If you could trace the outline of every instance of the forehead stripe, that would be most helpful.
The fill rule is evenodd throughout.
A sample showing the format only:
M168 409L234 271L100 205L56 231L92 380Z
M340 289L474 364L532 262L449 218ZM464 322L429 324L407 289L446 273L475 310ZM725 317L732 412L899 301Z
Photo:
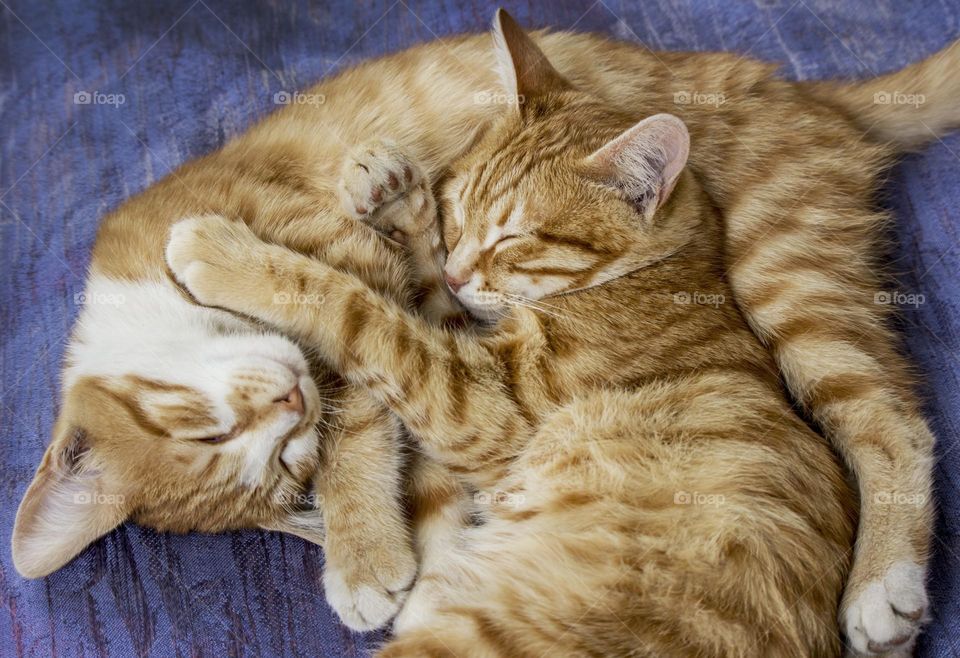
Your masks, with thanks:
M506 206L494 224L498 227L503 227L507 222L509 218L513 212L514 208L513 206Z
M461 188L460 197L461 205L465 199L469 198L478 184L486 168L490 163L490 161L486 161L469 174L466 184Z
M594 254L610 254L609 250L603 249L599 249L586 240L581 240L571 237L560 237L537 231L534 236L546 244L558 246L564 246L577 249Z
M146 415L138 404L104 384L95 380L90 382L90 386L98 390L103 394L109 397L125 409L134 423L147 433L166 438L171 436L168 430L156 424L150 419Z

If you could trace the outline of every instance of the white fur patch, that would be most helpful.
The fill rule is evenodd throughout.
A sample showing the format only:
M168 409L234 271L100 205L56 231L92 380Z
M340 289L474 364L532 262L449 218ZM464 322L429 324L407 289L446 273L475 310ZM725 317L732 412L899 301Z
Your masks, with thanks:
M928 603L925 588L925 572L921 566L913 562L901 561L893 565L882 580L872 582L861 592L847 609L844 618L846 635L852 648L861 654L872 655L894 650L909 652L921 625L925 621Z
M351 588L347 583L343 573L339 570L328 565L323 576L324 588L327 601L347 627L356 631L368 631L382 627L396 615L406 597L406 592L391 593L384 589L361 585Z
M293 342L278 334L265 331L227 312L201 307L185 299L171 284L159 281L121 282L95 273L89 277L84 295L78 300L84 304L68 352L68 364L63 375L65 390L85 376L120 377L131 375L186 386L205 394L218 425L209 429L209 435L233 431L237 416L228 401L236 385L236 373L253 371L271 382L263 393L267 404L299 384L307 404L319 405L319 398L302 352ZM269 462L276 457L277 441L288 434L302 419L302 413L291 410L274 414L271 419L222 446L224 453L234 453L242 462L242 479L249 487L259 484ZM306 457L317 440L312 429L284 447L291 467ZM171 404L176 393L148 393L143 401Z

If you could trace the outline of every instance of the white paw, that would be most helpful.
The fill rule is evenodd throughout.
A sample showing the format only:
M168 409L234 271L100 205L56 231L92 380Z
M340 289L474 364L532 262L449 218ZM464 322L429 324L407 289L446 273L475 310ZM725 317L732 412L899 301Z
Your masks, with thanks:
M327 601L347 627L355 631L368 631L383 627L397 614L407 597L416 573L416 566L414 563L407 572L387 583L363 583L352 586L348 584L344 571L328 566L325 571L323 580Z
M195 258L194 246L196 241L195 237L202 222L201 218L188 218L177 222L171 228L165 251L166 262L177 279L184 283L182 276L194 262Z
M380 207L404 195L408 189L416 185L421 177L419 167L394 143L388 140L373 140L354 148L347 156L342 169L338 188L343 209L352 217L375 223L374 215Z
M227 304L231 299L231 288L243 289L243 283L240 279L251 274L250 267L244 267L242 263L258 261L256 254L270 248L257 238L243 222L229 220L217 214L184 219L174 224L171 228L165 251L166 262L175 278L202 304L212 305Z
M919 630L927 619L928 602L925 587L925 574L922 566L910 561L903 561L894 564L883 579L871 582L857 595L846 609L843 620L848 641L852 649L863 655L909 655Z

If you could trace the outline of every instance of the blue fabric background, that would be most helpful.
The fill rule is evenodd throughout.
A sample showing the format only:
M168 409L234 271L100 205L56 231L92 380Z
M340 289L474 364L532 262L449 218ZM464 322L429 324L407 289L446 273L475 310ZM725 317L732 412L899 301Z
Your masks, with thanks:
M295 538L251 532L220 536L163 536L133 526L119 529L45 581L25 582L12 568L8 545L15 510L47 442L58 401L58 376L64 341L78 310L74 295L80 292L98 217L189 158L212 150L272 109L275 91L303 89L312 81L363 59L438 36L485 29L496 5L480 0L415 1L230 3L225 0L120 1L0 0L0 393L0 502L0 654L6 656L366 655L379 637L351 635L336 623L319 587L320 552ZM918 60L960 36L959 0L882 0L875 2L828 0L667 0L643 2L565 0L539 3L511 2L507 6L524 25L599 31L643 43L654 49L730 50L784 63L784 75L797 78L873 75ZM960 473L956 413L960 406L958 348L960 136L952 136L905 160L890 177L887 201L897 213L900 246L892 265L900 276L900 292L925 295L923 304L902 314L908 346L926 376L930 415L939 439L936 477L940 512L931 585L935 618L920 645L923 656L960 656ZM74 104L75 92L124 94L121 106Z

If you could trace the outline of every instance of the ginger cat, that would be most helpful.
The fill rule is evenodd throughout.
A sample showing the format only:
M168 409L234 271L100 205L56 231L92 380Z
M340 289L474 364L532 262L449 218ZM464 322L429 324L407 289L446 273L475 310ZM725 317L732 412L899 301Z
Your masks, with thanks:
M546 71L530 77L519 112L492 129L467 159L455 165L443 194L449 282L467 307L495 323L475 336L441 329L383 297L352 275L260 240L244 224L217 216L186 220L174 226L166 254L172 271L200 302L260 318L320 348L334 369L381 400L402 419L426 455L455 473L470 490L496 495L496 504L480 505L485 523L464 529L446 553L421 565L422 573L395 626L397 636L381 656L522 656L562 655L839 656L840 636L836 613L851 556L856 500L828 444L795 415L781 389L774 363L734 304L677 304L674 295L692 292L719 300L733 299L723 274L720 222L694 175L684 171L690 142L685 125L672 115L657 115L637 123ZM388 207L398 231L437 224L425 185ZM272 304L272 298L296 282L326 298L323 307Z
M856 473L863 493L857 548L843 608L845 630L854 648L870 653L911 644L926 608L923 580L929 536L930 504L918 510L878 505L871 493L880 490L928 495L931 438L909 388L909 372L882 320L887 308L871 304L879 280L872 265L877 231L884 218L869 203L878 175L900 145L914 146L960 122L954 99L960 86L957 47L897 74L854 86L787 83L772 77L772 67L733 55L650 52L590 35L538 34L536 40L570 83L605 100L611 111L637 117L671 110L685 121L696 145L689 166L721 213L731 289L752 328L772 351L789 389L817 421ZM346 270L408 308L403 251L340 211L339 173L351 144L364 144L376 135L390 137L434 180L513 108L479 101L505 92L494 71L497 52L511 92L525 83L510 81L506 42L522 43L517 31L492 52L482 35L429 44L357 67L317 86L329 101L321 108L291 104L213 154L186 166L105 218L95 249L88 295L121 284L125 295L167 305L164 313L111 314L104 307L87 307L71 344L71 363L82 363L89 377L123 383L109 391L141 408L152 393L130 375L183 378L160 367L170 354L189 356L198 369L216 373L216 344L224 330L283 341L256 324L190 303L167 279L161 251L170 225L183 217L214 215L242 219L259 237ZM120 437L112 408L96 419L78 413L92 393L67 376L59 425L38 476L22 503L14 536L14 563L28 576L49 574L126 517L172 531L272 526L319 540L324 532L314 512L270 503L250 508L239 499L244 449L219 465L238 487L206 487L203 446L219 453L229 444L186 442L195 437L174 428L164 448L179 451L179 460L153 452L161 437L136 428ZM329 563L346 576L327 589L335 608L357 629L380 624L398 608L412 573L406 528L395 510L399 493L396 419L359 386L341 387L335 376L319 366L313 371L335 411L320 424L323 463L315 480L323 489ZM425 461L418 467L436 478L410 481L421 500L415 517L423 562L433 545L423 538L461 521L460 497L443 470ZM81 511L49 484L82 481L92 490L176 492L151 500L152 515L128 504ZM920 108L871 105L874 92L923 83L928 102ZM673 104L674 94L682 89L707 89L737 100L718 107ZM223 386L203 392L226 417L231 388ZM297 287L277 302L303 310ZM63 541L50 541L53 518L84 519L56 526ZM260 408L264 416L285 399L268 394ZM98 469L84 469L68 457L80 454ZM238 362L253 363L255 354L232 350ZM129 366L121 357L135 348L142 357ZM813 322L819 312L831 319L826 327ZM309 488L305 473L291 489ZM317 403L303 384L306 407ZM278 369L277 394L287 385ZM206 509L236 510L210 517ZM335 528L349 538L337 545ZM298 349L287 341L279 352Z

